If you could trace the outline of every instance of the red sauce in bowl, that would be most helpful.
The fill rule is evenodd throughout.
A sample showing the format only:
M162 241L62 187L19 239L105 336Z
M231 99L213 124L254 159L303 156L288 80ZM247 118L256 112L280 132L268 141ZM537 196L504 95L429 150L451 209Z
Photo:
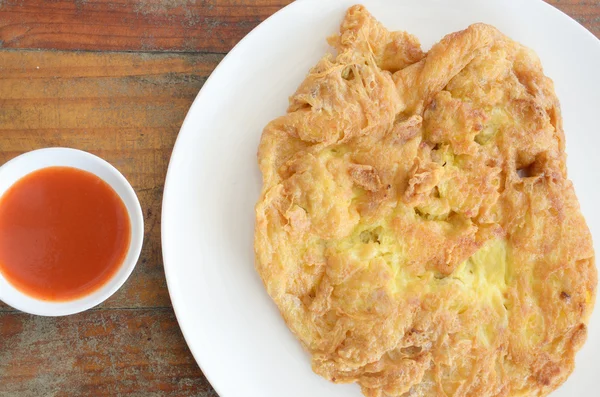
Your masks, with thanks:
M125 205L112 187L94 174L71 167L48 167L31 173L19 180L7 190L0 200L0 271L6 280L22 292L38 299L53 301L66 301L76 299L94 292L112 278L124 261L131 240L131 225Z

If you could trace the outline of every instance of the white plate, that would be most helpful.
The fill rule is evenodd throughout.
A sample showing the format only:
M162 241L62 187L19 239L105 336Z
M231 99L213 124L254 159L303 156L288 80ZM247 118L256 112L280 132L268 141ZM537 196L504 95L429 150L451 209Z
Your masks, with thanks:
M267 122L286 111L287 101L307 72L328 49L324 38L337 31L346 8L356 2L351 0L303 0L284 8L259 26L233 49L213 73L195 100L183 125L172 156L164 193L162 228L163 255L169 289L178 320L191 351L207 377L221 397L360 397L357 385L334 385L312 373L309 358L288 330L254 270L253 237L254 207L262 183L256 162L256 152L262 130ZM593 234L600 240L600 211L595 211L594 204L600 202L598 154L600 132L597 121L600 110L600 42L590 33L564 14L539 0L453 0L364 0L363 4L390 29L401 29L415 34L426 49L446 34L480 21L492 24L511 37L534 49L541 58L546 74L555 80L557 92L562 104L567 143L569 176L574 181L582 208ZM588 341L577 357L577 368L566 384L551 396L597 396L600 389L600 312L599 308L593 317Z

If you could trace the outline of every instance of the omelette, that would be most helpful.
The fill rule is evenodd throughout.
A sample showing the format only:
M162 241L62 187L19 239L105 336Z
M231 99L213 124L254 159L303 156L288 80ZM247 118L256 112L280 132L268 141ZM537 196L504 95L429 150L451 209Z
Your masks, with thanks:
M408 33L388 31L359 4L348 9L338 34L328 39L335 52L324 56L312 69L289 100L288 113L270 122L263 131L257 158L263 178L262 192L256 207L255 242L256 268L286 323L310 355L315 373L335 383L358 383L365 397L468 396L545 396L562 384L573 370L575 353L583 346L595 297L597 278L592 240L566 169L565 141L558 98L535 53L486 24L475 24L445 37L425 53L416 38Z

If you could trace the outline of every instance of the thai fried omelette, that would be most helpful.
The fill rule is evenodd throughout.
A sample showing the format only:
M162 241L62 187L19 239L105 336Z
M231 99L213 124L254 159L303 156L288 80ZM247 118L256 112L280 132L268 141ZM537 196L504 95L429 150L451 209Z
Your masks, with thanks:
M597 280L592 240L565 168L565 146L559 104L550 79L544 76L540 62L532 51L506 37L493 27L479 23L447 36L424 54L417 39L405 32L389 32L360 5L348 10L338 35L329 39L337 54L321 58L291 98L287 114L272 121L264 129L258 155L264 185L256 210L255 250L257 271L288 325L312 357L313 371L330 380L339 383L357 382L366 396L544 396L559 386L573 370L575 353L586 340L586 325L594 303Z

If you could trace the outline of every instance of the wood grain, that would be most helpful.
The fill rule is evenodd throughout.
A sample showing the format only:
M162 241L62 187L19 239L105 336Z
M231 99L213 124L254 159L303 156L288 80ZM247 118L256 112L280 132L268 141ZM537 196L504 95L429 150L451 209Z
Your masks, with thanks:
M33 396L71 397L76 396L161 396L165 395L209 397L217 396L200 371L188 351L171 309L149 310L98 310L62 318L47 318L20 314L0 313L0 397Z
M291 0L144 0L88 0L70 1L0 0L0 41L4 48L36 48L100 50L151 51L181 51L226 52L253 28Z
M72 1L62 0L45 2L37 0L0 0L0 47L11 48L79 50L166 51L211 52L223 53L228 51L255 26L283 6L289 4L292 0L80 0ZM548 0L547 2L566 12L585 26L596 35L600 35L600 11L597 0Z
M600 2L597 0L544 0L548 3L556 7L577 21L597 37L600 38Z
M145 243L136 270L122 289L98 308L81 314L64 318L43 318L22 314L0 303L0 397L75 396L217 396L189 353L172 312L164 278L160 245L160 210L164 180L171 150L181 123L193 99L222 56L214 53L225 53L252 28L291 0L0 0L0 164L26 151L49 146L68 146L90 151L113 163L131 182L140 198L145 218ZM600 37L600 4L595 0L550 0L549 2L573 17ZM95 52L74 52L57 50L89 50Z
M57 396L216 396L193 359L181 335L171 308L164 278L160 245L160 210L164 180L171 150L180 126L191 103L207 77L223 56L211 54L79 53L52 51L22 51L0 50L0 164L26 151L44 147L65 146L87 150L108 160L128 178L139 196L145 216L145 243L136 269L123 288L98 308L83 314L61 318L34 317L16 312L5 305L0 305L0 397Z
M107 308L166 307L170 304L163 273L160 243L160 214L163 186L171 150L186 112L206 78L222 57L218 55L188 54L82 53L15 51L2 50L0 54L0 164L24 152L42 147L65 146L89 151L102 157L117 167L129 180L139 196L145 216L145 241L140 261L132 276L118 293L101 306ZM10 310L2 304L0 310Z

